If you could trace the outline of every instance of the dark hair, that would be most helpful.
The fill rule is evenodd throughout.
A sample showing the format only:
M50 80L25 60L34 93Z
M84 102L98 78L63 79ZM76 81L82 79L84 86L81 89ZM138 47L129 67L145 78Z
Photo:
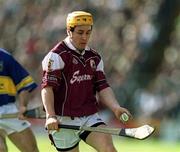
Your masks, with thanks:
M70 31L73 32L76 26L72 27L70 27Z
M76 26L72 27L69 27L69 30L72 32L74 32ZM91 31L93 27L94 26L91 26Z

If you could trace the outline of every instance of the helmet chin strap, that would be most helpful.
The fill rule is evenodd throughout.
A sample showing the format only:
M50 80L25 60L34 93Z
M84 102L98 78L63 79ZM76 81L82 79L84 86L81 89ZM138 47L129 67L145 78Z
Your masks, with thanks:
M77 50L81 55L85 49L77 49Z
M79 49L75 47L77 52L81 54L83 54L83 53L85 49L86 48L82 49Z

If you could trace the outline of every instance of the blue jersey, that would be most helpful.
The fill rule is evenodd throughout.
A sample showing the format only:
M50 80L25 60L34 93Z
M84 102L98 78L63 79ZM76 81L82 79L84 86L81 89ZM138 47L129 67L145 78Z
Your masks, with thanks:
M10 103L15 102L16 95L20 93L20 92L24 90L28 90L29 92L35 89L37 86L33 79L29 74L13 57L13 56L3 49L0 48L0 106Z

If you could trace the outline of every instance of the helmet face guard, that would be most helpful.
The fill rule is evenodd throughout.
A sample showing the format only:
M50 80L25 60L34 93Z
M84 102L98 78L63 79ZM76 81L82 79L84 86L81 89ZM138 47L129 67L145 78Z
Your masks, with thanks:
M93 19L91 14L87 12L81 11L75 11L73 12L68 14L66 21L67 30L68 29L73 29L76 27L74 26L87 25L92 26L93 24Z

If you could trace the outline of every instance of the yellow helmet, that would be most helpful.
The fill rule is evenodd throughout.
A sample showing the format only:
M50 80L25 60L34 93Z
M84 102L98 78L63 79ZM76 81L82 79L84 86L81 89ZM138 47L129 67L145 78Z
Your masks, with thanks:
M73 12L68 14L66 21L66 24L67 28L71 28L69 27L73 28L78 25L91 25L92 27L93 23L93 19L91 14L87 12L83 11L75 11Z

